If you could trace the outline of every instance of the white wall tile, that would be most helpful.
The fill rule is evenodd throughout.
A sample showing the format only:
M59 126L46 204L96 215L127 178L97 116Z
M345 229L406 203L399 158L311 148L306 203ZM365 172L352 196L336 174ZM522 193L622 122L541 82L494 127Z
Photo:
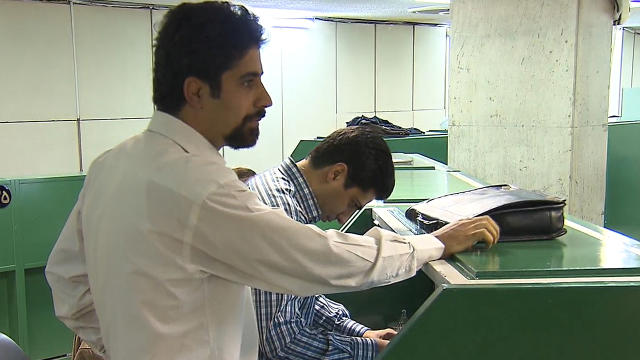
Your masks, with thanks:
M149 9L130 9L75 5L73 7L75 23L80 113L81 119L148 118L152 113L152 75L150 13Z
M266 110L267 115L260 122L260 136L256 146L250 149L234 150L230 148L224 148L224 156L228 166L233 167L241 166L250 168L257 172L261 172L279 164L283 160L282 143L282 97L281 46L277 38L272 38L261 48L261 57L264 73L262 80L272 99L273 106Z
M413 111L398 111L396 112L376 112L376 115L381 118L389 121L396 125L406 128L413 127Z
M152 31L153 41L157 35L159 30L160 30L164 16L168 13L168 10L152 10L151 14L152 18Z
M336 118L336 23L322 21L316 21L312 29L283 29L277 35L283 43L283 59L282 63L283 75L283 155L288 157L301 139L311 139L317 136L325 136L335 130Z
M412 110L413 42L413 27L404 25L376 25L376 111L408 111Z
M640 36L636 33L634 37L635 38L633 52L633 65L632 69L633 75L631 85L631 87L640 87Z
M444 27L426 26L415 26L414 56L413 101L413 110L421 110L444 109L445 105L445 80L446 66L445 62L446 54L446 30Z
M337 23L337 113L346 112L374 112L375 88L375 25L366 24Z
M2 163L0 167L0 178L27 177L45 175L58 175L79 172L79 162L76 121L57 121L49 122L0 123L0 133L2 137L0 144L0 154L3 154Z
M445 128L441 125L445 119L445 109L439 110L429 110L415 111L413 112L414 116L414 127L415 127L423 131L442 129Z
M74 73L70 15L69 5L31 2L0 1L0 70L0 98L2 102L0 109L0 122L5 121L67 119L76 119L75 77Z
M631 87L632 83L632 76L634 57L634 43L635 37L634 33L628 31L624 31L623 34L621 74L621 88L626 88Z
M87 171L95 158L105 151L112 148L126 139L142 132L148 127L149 119L114 119L110 120L84 120L80 122L81 136L82 159L83 171Z

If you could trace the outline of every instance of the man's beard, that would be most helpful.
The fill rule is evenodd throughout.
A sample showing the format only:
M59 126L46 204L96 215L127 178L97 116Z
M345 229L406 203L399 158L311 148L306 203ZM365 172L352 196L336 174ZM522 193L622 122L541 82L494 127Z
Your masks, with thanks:
M253 114L245 116L240 124L231 131L224 139L226 145L234 149L250 148L256 144L259 136L259 125L254 128L249 126L249 124L264 117L266 113L265 110L261 110Z

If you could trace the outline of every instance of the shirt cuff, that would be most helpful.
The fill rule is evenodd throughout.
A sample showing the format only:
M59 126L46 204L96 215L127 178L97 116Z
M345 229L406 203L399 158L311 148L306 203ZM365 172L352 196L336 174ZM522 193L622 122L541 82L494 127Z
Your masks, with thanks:
M374 339L358 337L353 337L354 347L354 359L373 360L377 356L378 352L378 348L376 343Z
M416 258L420 266L428 262L439 259L441 258L444 252L444 244L439 241L435 236L428 234L423 234L419 235L411 235L405 237L408 242L410 242L416 251Z
M343 323L340 325L341 331L343 335L352 336L362 337L365 332L371 329L351 319L345 319Z

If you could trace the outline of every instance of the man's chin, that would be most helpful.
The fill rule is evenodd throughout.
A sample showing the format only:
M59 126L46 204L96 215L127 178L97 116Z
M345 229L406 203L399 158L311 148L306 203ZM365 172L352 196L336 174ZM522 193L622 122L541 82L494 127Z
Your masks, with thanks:
M226 138L226 145L234 149L244 149L251 148L256 145L259 137L259 132L254 133L256 134L246 136L241 139L233 138Z
M239 150L240 149L246 149L254 147L257 143L257 139L254 140L241 143L232 143L226 144L233 149Z

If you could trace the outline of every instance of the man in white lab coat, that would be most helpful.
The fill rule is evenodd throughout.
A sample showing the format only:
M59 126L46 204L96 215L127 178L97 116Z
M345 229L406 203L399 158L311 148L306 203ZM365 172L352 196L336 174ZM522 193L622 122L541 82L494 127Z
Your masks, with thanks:
M242 7L223 2L184 3L169 12L155 42L153 99L157 109L147 130L99 156L91 166L77 202L48 260L46 275L52 290L56 314L62 321L108 359L257 359L257 329L249 287L302 296L367 288L407 279L425 263L471 247L478 240L493 246L500 234L496 224L487 217L452 224L431 235L404 237L376 228L361 236L321 230L289 219L282 210L267 208L225 165L218 151L224 146L239 148L252 146L257 142L259 122L272 101L261 81L262 69L259 49L262 42L262 29L255 16Z

